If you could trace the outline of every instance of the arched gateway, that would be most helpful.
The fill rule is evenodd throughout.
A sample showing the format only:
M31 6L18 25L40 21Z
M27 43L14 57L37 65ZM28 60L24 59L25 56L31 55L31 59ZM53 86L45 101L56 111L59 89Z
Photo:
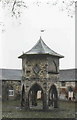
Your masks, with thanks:
M55 85L53 85L50 87L49 94L49 107L51 105L55 108L59 107L58 106L58 102L57 104L58 100L58 94L57 89Z
M32 86L29 91L28 95L29 99L29 108L31 108L33 106L40 106L41 103L41 108L43 108L43 103L44 101L43 100L44 92L41 86L37 83L36 83L33 85Z
M56 87L56 83L58 82L59 76L59 58L63 58L64 57L60 55L49 48L40 37L39 41L37 43L32 49L18 57L21 58L22 58L22 94L21 105L25 107L25 109L30 109L35 106L39 106L40 102L41 104L41 108L45 110L49 109L49 106L52 105L54 107L58 107L57 103L58 99L58 91Z

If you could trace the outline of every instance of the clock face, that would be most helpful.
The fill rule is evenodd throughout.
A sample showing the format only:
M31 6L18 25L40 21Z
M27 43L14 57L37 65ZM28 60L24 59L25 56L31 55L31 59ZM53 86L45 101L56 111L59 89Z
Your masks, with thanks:
M39 73L40 69L40 67L36 64L33 69L34 73L37 74Z

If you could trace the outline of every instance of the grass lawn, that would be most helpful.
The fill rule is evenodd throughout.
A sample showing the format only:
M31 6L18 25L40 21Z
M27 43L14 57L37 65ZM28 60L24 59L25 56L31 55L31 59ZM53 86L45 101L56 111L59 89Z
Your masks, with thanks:
M2 117L2 101L0 99L0 120Z
M3 102L2 107L2 117L5 118L75 118L75 104L76 103L72 102L67 101L69 102L65 101L59 101L59 108L55 109L56 108L51 108L51 110L47 111L39 110L41 111L35 110L26 111L25 109L20 109L20 101L5 101L7 102Z

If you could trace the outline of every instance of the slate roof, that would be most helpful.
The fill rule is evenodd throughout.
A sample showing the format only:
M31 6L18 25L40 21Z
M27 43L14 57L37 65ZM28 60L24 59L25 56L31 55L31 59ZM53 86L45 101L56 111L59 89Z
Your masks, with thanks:
M0 80L22 80L22 70L16 69L0 69ZM60 76L59 81L77 81L77 69L67 69L63 70L60 70Z
M60 70L60 76L59 81L77 81L77 69L67 69L63 70Z
M26 55L35 54L48 54L54 56L56 56L60 58L61 58L65 57L61 55L50 49L44 42L40 36L40 38L33 48L22 55L18 57L21 58Z
M21 80L22 78L22 71L18 69L0 69L0 80Z

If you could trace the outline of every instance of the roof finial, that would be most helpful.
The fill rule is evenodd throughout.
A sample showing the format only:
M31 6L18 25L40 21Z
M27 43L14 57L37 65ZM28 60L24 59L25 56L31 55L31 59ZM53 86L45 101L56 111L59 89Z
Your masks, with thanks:
M42 39L40 35L40 41Z
M40 34L40 40L42 40L42 36L45 30L46 29L41 29L40 32L41 36Z

